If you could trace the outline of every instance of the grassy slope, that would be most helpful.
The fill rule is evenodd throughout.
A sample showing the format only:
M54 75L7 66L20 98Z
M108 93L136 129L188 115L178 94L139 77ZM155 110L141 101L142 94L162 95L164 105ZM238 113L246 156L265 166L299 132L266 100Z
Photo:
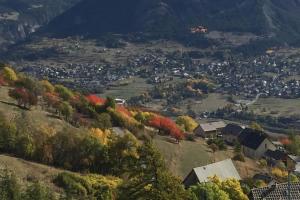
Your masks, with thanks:
M167 165L171 171L173 173L183 179L193 168L198 167L227 159L233 157L234 155L233 149L229 147L228 151L220 151L213 154L203 139L199 139L195 142L187 141L182 141L179 145L173 143L166 137L158 136L154 139L154 143L164 156ZM257 163L253 160L246 158L246 163L238 162L234 162L237 169L241 177L244 178L251 177L255 174L261 171Z
M21 184L21 185L25 185L33 181L37 180L52 190L57 192L58 193L62 191L59 188L54 185L52 181L54 177L64 170L62 170L58 169L44 165L31 162L21 159L13 157L6 155L0 155L0 169L4 169L5 168L11 170L15 173Z

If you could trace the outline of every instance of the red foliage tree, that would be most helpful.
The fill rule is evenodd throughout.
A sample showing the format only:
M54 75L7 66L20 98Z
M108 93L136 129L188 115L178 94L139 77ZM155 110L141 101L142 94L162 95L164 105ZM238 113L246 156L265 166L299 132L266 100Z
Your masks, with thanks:
M17 100L19 106L28 107L30 108L31 106L36 105L38 101L37 96L36 96L32 93L27 90L28 89L22 88L14 88L9 91L9 96Z
M132 115L130 111L125 107L124 106L118 105L116 109L117 111L126 115L130 117L132 117Z
M43 96L43 98L48 106L54 107L54 108L58 106L56 105L58 105L60 101L58 95L55 93L45 93Z
M106 100L102 98L97 96L98 95L88 95L87 97L86 95L86 100L87 98L88 102L94 105L101 105L105 104Z
M183 132L180 129L173 120L170 119L162 116L156 115L149 121L149 125L153 127L157 128L161 131L163 131L170 135L171 137L175 138L177 142L178 142L184 138Z

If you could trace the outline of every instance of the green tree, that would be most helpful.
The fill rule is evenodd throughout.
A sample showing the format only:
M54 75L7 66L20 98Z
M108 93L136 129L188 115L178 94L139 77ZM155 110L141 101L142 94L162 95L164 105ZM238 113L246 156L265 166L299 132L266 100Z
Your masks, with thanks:
M14 151L16 146L17 134L16 128L14 124L12 123L7 122L4 115L0 112L0 151L10 153Z
M119 200L140 200L144 199L163 200L186 200L191 198L190 193L185 190L179 179L170 174L167 170L162 157L159 152L155 149L151 143L148 142L139 148L139 158L136 163L134 168L131 169L129 181L124 184L120 189L120 193Z
M107 113L103 113L99 115L97 115L96 120L95 127L98 128L102 129L103 130L111 128L112 126L111 116Z
M47 188L44 186L43 186L38 182L36 182L29 186L23 195L22 199L25 200L54 200L55 198L54 194Z
M70 99L74 97L74 95L72 91L65 87L61 85L56 85L55 88L55 93L56 91L59 95L61 99L62 98L65 101L69 101Z
M7 170L7 169L0 171L0 200L21 200L21 197L20 186L15 175Z
M110 97L107 97L105 104L105 108L110 108L115 109L116 107L116 103L114 99Z
M65 101L61 103L60 102L59 108L58 106L59 111L65 118L67 120L71 117L74 111L73 107L67 102Z

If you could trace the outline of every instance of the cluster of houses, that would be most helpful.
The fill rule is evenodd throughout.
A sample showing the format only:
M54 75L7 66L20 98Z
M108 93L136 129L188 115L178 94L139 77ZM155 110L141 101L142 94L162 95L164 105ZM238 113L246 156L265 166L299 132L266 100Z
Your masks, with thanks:
M200 124L194 131L195 135L205 138L213 138L217 137L221 138L229 145L234 145L238 143L241 145L241 150L245 156L256 160L261 159L265 159L270 167L276 166L280 163L284 163L288 170L294 173L300 174L300 157L291 155L284 149L284 143L289 141L286 139L274 141L263 131L256 130L235 124L231 123L226 125L222 120L217 122L212 122ZM226 160L195 168L187 175L183 182L186 188L192 185L203 182L207 182L209 177L217 176L223 180L230 178L234 178L241 181L241 178L231 158ZM264 174L256 174L252 179L259 180L263 180L270 185L266 187L253 189L250 196L250 199L255 200L267 200L288 199L288 183L283 183L279 184L274 181L271 176ZM291 199L300 199L300 183L290 183L290 193Z
M272 96L286 98L296 98L300 97L300 91L299 68L298 68L300 61L298 60L286 61L288 60L267 56L263 56L256 58L242 61L220 62L214 62L207 65L202 64L196 67L196 72L212 76L220 86L219 90L228 92L228 93L240 96L249 97L253 97L258 94L262 93L268 96Z

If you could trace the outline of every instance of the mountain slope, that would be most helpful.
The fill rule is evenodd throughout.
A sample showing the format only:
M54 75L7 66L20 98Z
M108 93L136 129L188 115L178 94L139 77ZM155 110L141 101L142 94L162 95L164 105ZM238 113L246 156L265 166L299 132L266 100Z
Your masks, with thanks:
M6 44L13 43L18 40L24 38L31 33L37 30L41 26L47 23L55 17L63 12L72 6L80 0L63 0L65 1L57 0L0 0L0 45L4 45Z
M283 2L282 0L234 0L230 1L226 0L184 0L129 0L125 1L121 0L86 0L81 2L65 13L54 19L43 31L57 35L72 35L76 34L85 35L98 35L106 32L123 33L134 32L167 33L176 33L188 31L190 27L197 25L202 25L206 26L211 30L215 30L241 32L252 32L257 34L288 33L298 34L300 31L300 0L288 0Z

